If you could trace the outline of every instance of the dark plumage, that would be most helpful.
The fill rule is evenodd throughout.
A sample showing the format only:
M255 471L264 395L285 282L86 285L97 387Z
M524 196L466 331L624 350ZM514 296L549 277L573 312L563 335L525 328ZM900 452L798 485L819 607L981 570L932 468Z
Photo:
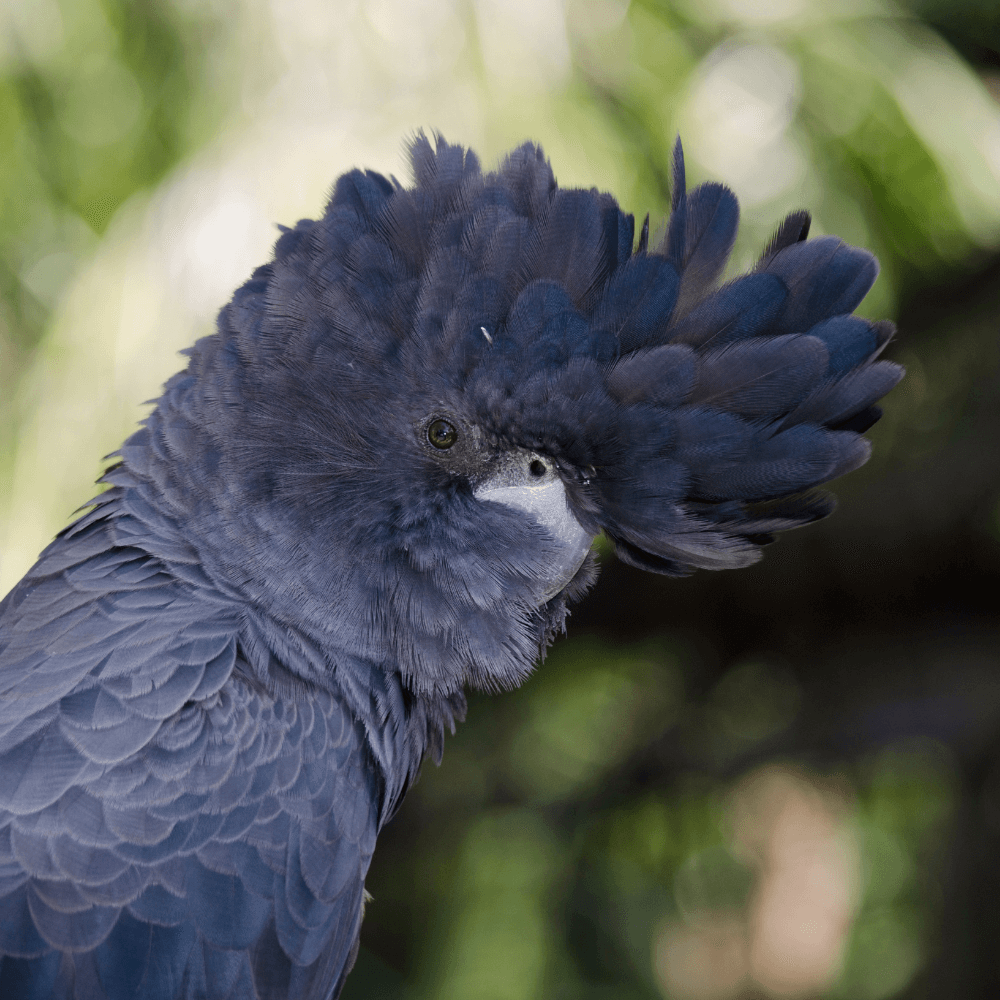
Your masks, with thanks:
M471 152L420 136L412 146L413 188L361 170L340 177L324 217L282 232L272 262L258 269L220 314L217 333L200 341L103 480L110 486L54 541L0 607L0 955L2 998L325 998L337 995L356 955L366 873L379 829L394 813L427 752L440 759L444 730L463 717L465 685L497 690L519 684L596 573L588 544L603 529L624 562L666 574L749 565L775 532L824 517L832 502L813 488L864 463L870 446L859 434L879 417L876 401L901 378L901 369L878 358L893 329L850 316L877 276L874 257L831 236L807 241L808 214L787 218L753 272L716 288L737 230L737 199L717 183L686 192L678 143L672 216L663 243L654 249L608 194L558 188L540 149L527 143L486 175Z

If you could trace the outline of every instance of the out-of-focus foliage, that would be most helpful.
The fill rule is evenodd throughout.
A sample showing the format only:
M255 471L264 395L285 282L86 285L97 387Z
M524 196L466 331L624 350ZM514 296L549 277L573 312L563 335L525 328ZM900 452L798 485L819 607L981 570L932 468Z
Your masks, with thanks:
M18 391L62 296L83 263L96 252L115 212L133 195L151 189L194 147L221 113L206 85L211 78L205 67L214 24L197 11L140 0L9 0L0 11L0 196L0 475L6 485L13 480L17 433L25 416L41 400L20 398Z
M534 679L509 696L476 697L439 770L430 766L379 843L359 962L345 996L719 1000L745 996L862 998L986 995L1000 982L995 898L1000 892L1000 689L995 591L1000 559L1000 139L1000 25L994 4L915 0L900 7L874 0L344 0L126 2L122 0L12 0L0 14L0 589L10 588L73 509L91 495L102 464L179 362L175 352L212 328L213 315L274 242L274 224L318 213L334 176L355 164L404 175L403 139L421 125L473 146L487 163L526 137L542 142L562 184L599 185L657 228L669 206L669 148L681 132L691 184L718 178L734 187L744 212L732 270L751 264L784 212L810 207L814 233L832 232L878 253L883 273L861 311L898 320L902 335L889 351L910 370L874 431L874 460L837 487L843 507L832 519L784 541L753 569L665 582L612 563Z
M692 651L656 643L623 648L586 638L566 641L547 661L535 683L499 702L477 699L442 768L426 772L409 808L405 836L393 837L379 868L372 908L388 941L403 927L412 956L407 986L365 951L349 996L365 996L374 983L391 984L396 996L692 997L757 995L883 998L898 995L920 969L934 924L926 872L955 802L954 758L942 744L902 742L824 767L769 762L723 777L703 757L742 753L787 730L802 692L787 672L756 662L735 665L702 697L685 696L684 682L699 671ZM660 704L607 696L657 679ZM571 750L572 781L551 780ZM590 757L593 736L605 731L605 757ZM548 727L568 712L573 718L559 731ZM553 712L556 694L566 701Z
M6 338L30 347L39 337L47 315L79 260L90 253L115 211L134 191L155 184L189 147L186 139L189 111L196 89L193 71L201 53L185 43L180 19L152 4L110 3L58 3L54 0L41 1L9 6L5 12L0 96L3 157L0 229L2 294L8 310Z

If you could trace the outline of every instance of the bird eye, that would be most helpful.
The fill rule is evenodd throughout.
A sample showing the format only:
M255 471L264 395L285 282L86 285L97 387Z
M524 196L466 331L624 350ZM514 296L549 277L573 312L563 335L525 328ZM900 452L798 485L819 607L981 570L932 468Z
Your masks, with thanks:
M458 432L454 425L443 419L436 419L428 426L427 433L428 440L436 449L446 450L452 447L458 439Z

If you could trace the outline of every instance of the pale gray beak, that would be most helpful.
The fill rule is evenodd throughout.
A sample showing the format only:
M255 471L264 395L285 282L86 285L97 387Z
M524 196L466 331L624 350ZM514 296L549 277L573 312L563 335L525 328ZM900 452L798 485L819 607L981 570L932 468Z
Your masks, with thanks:
M557 544L555 556L546 558L542 575L543 591L539 597L547 602L566 586L580 568L594 539L578 522L567 504L565 487L551 460L534 452L518 451L506 454L490 477L476 485L473 492L478 500L499 503L526 513L550 534Z

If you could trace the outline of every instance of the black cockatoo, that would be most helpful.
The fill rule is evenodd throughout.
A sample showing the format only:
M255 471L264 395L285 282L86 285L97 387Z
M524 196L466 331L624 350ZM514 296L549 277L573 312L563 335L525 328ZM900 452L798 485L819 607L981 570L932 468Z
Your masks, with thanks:
M870 447L860 435L880 414L875 404L901 377L900 367L877 359L893 328L851 316L878 273L874 257L831 236L807 240L808 214L788 217L752 272L718 286L737 229L738 203L727 187L708 183L687 194L678 144L670 224L655 249L609 194L558 187L540 148L526 143L488 174L464 148L420 136L412 143L412 188L367 170L341 176L323 217L283 231L273 253L227 305L102 478L108 487L48 548L0 607L0 998L26 999L335 998L356 956L371 852L428 753L439 760L445 731L463 717L465 686L497 690L519 685L596 574L590 544L602 530L624 562L667 575L751 564L774 533L825 516L831 501L813 488L864 463Z

